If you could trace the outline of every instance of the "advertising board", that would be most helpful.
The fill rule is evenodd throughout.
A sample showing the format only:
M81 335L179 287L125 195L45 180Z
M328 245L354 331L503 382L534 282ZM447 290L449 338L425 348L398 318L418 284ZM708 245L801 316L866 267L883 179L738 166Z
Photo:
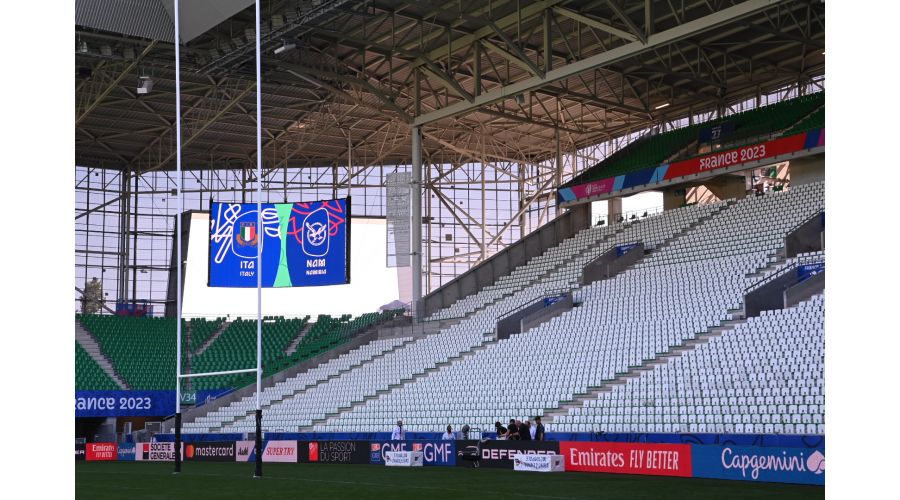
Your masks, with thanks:
M439 465L440 466L452 466L456 464L456 450L455 441L449 440L441 441L372 441L369 446L371 464L383 464L385 461L385 453L393 451L420 451L423 453L424 463L427 466Z
M825 459L824 448L794 448L706 445L693 445L693 477L766 482L778 482L820 485L825 485Z
M370 449L370 441L301 441L297 444L299 448L298 461L305 463L332 463L355 464L371 464Z
M202 442L200 443L189 443L184 445L184 459L187 461L208 461L231 462L237 461L235 453L236 446L236 442Z
M566 470L576 471L649 475L692 477L691 445L685 444L637 443L603 442L578 442L564 441L559 443L560 452L565 458Z
M117 460L117 443L107 442L99 442L97 443L87 443L85 449L85 457L87 461L113 461Z

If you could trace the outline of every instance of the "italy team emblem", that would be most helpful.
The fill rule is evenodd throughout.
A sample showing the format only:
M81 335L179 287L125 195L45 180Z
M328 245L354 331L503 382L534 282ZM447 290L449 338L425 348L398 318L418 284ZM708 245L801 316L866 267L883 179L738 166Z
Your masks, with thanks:
M236 243L240 246L255 246L258 242L256 223L255 221L249 222L240 222L240 231L236 236Z

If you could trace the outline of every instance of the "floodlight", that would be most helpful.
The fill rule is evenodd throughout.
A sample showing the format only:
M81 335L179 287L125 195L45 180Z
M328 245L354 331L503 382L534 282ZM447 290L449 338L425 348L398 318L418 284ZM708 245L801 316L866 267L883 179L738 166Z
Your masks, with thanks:
M296 44L292 43L285 42L279 47L274 50L274 55L278 55L284 52L292 50L296 48Z
M148 76L141 76L139 79L139 83L136 90L138 94L149 94L153 87L154 81Z
M79 46L79 52L82 53L86 53L89 51L87 43L84 41L82 41Z
M665 103L664 103L655 107L655 110L658 110L669 106L672 103L667 102Z

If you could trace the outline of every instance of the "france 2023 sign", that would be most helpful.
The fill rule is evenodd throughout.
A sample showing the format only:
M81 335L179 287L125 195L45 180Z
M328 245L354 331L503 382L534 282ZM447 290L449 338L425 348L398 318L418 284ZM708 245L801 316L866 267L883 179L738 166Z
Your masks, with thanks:
M212 287L257 287L257 252L261 247L262 287L296 287L346 284L350 282L350 198L303 203L263 204L260 218L255 203L212 202L210 209L209 273L208 284Z

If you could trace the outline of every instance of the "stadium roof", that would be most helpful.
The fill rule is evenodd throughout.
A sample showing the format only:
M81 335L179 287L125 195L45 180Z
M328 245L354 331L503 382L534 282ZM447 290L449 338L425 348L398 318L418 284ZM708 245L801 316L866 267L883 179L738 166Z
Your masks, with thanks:
M721 107L753 95L824 74L824 4L818 0L672 1L463 0L425 1L362 0L313 1L280 0L262 3L264 169L346 164L350 144L355 165L410 163L410 125L423 126L425 160L454 163L470 159L531 163L554 157L558 150L571 151L671 119ZM154 11L141 32L128 18L141 10L119 11L115 19L97 9L122 1L79 0L75 38L76 76L76 164L147 172L174 168L174 29L165 30L165 1L124 2ZM208 20L222 21L201 33L191 33L182 51L183 160L186 168L242 168L255 166L254 8L245 1L229 1L238 12L224 19L225 8L209 12ZM136 89L141 75L153 80L151 92L139 95ZM205 29L192 12L193 30Z

